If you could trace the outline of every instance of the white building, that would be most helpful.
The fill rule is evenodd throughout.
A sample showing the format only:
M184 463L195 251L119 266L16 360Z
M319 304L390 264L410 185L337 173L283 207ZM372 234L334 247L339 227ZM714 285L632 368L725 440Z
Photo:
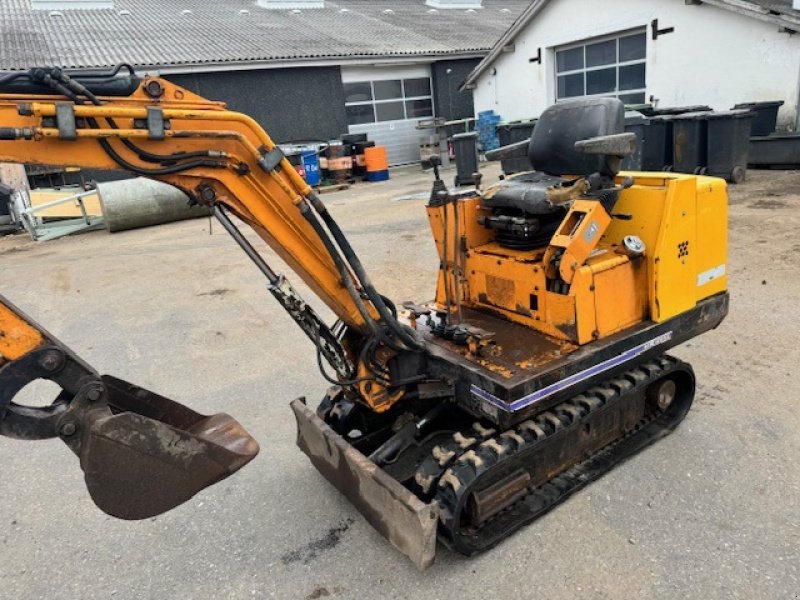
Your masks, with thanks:
M784 100L779 116L779 130L799 130L800 122L800 2L791 0L574 0L535 0L470 74L462 87L473 90L476 112L492 109L506 121L536 117L549 105L563 98L591 96L617 96L629 103L648 102L660 107L695 105L708 105L717 110L726 110L741 102Z

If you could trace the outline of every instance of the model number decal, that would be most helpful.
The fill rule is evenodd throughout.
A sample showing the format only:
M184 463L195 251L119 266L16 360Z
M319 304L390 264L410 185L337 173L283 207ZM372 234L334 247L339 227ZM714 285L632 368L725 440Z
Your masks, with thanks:
M726 266L727 265L723 264L698 274L697 281L697 286L700 287L708 283L725 275L726 271Z
M662 344L667 342L671 340L673 336L673 332L669 331L649 341L642 345L643 349L642 351L646 351L654 347Z

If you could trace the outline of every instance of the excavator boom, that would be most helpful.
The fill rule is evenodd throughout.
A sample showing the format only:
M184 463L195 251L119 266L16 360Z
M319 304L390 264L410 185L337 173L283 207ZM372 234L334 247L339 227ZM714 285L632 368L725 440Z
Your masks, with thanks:
M78 104L65 97L22 94L0 94L0 162L72 166L90 169L122 169L168 183L180 188L199 203L221 205L252 227L290 266L336 315L348 326L366 331L364 319L342 283L333 258L314 228L303 216L313 191L283 157L279 149L259 125L246 115L226 110L223 104L209 102L165 80L145 78L128 97L98 98L100 104Z

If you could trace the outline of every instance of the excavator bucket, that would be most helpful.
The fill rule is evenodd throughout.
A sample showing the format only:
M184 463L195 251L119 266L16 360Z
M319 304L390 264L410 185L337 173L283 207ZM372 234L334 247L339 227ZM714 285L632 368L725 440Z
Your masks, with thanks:
M370 524L401 552L410 558L421 571L433 564L435 556L438 515L437 502L426 504L351 445L306 406L304 398L293 400L290 405L296 417L298 428L297 444L310 459L315 468L354 505Z
M259 450L258 444L236 420L225 414L205 416L169 399L110 376L100 377L96 371L55 338L0 295L0 435L23 440L37 440L60 437L79 458L90 495L99 508L115 517L131 520L147 518L164 512L188 500L201 490L233 474L256 456ZM63 390L50 406L26 406L14 403L13 399L27 384L39 379L52 380Z
M201 490L233 474L256 456L259 450L258 444L235 419L226 414L201 415L176 402L112 377L103 376L111 411L102 416L88 412L86 432L79 451L80 462L91 497L100 509L114 517L130 520L142 519L163 513L188 500Z

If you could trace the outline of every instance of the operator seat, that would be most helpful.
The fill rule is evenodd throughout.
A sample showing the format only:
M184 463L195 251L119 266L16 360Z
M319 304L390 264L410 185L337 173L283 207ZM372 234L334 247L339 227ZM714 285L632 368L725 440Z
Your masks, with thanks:
M536 125L528 147L528 155L533 171L512 176L487 189L482 198L483 205L492 209L493 216L480 219L483 225L497 231L497 240L501 245L520 249L536 247L549 241L568 209L568 200L572 195L617 196L611 190L614 186L614 178L620 169L621 157L631 152L632 134L624 135L624 104L616 98L593 98L567 101L553 105L544 111Z
M528 152L529 161L534 170L511 177L491 188L484 194L483 205L493 208L510 208L534 215L545 215L565 212L562 206L552 204L548 199L548 189L570 183L563 176L589 176L597 173L612 179L619 172L620 162L615 156L585 154L575 148L574 143L596 137L620 134L624 132L624 104L616 98L594 98L565 101L554 105L546 109L537 123L530 141Z

